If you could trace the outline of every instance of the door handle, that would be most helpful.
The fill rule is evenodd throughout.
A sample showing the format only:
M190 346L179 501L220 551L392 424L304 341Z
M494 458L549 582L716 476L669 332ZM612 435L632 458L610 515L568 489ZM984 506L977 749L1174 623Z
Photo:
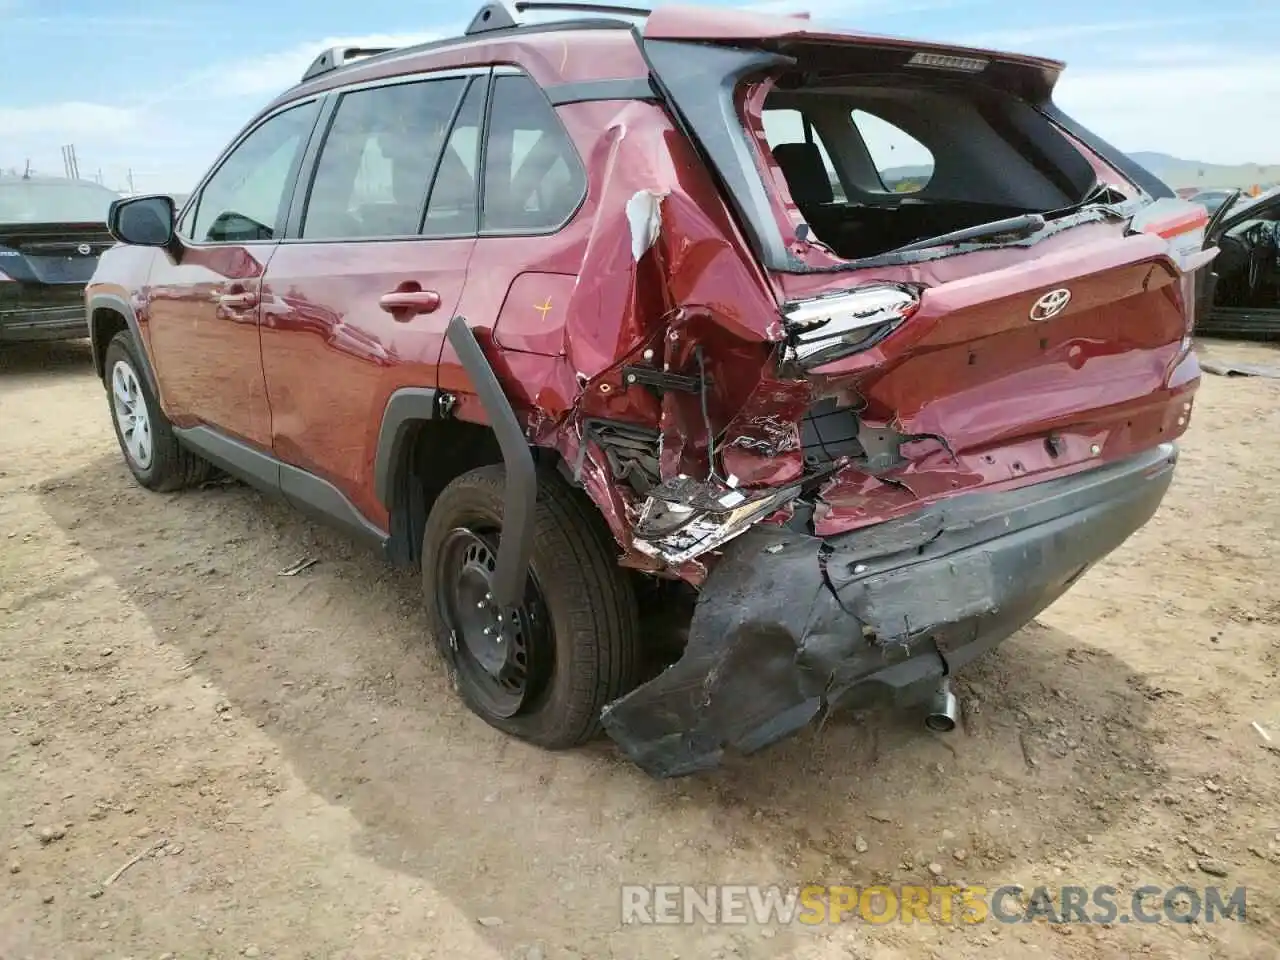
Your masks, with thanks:
M438 292L432 290L410 289L399 289L385 294L379 298L379 307L390 314L397 322L406 322L416 315L434 312L441 306L441 298Z
M220 305L227 308L236 309L243 309L255 307L259 302L258 293L250 291L230 293L220 295L218 299Z

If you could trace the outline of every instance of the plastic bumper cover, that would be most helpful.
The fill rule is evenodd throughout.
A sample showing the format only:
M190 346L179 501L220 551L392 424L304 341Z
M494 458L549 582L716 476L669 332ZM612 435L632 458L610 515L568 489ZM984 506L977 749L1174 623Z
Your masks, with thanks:
M1011 491L961 495L930 505L909 516L825 540L776 527L758 526L730 543L702 589L683 657L657 677L604 708L602 722L606 731L639 766L655 777L679 776L717 767L726 749L748 754L799 730L824 711L839 705L863 706L880 699L909 704L929 696L939 682L1022 627L1069 588L1082 573L1123 542L1154 514L1171 482L1177 451L1173 444L1163 444L1134 458Z

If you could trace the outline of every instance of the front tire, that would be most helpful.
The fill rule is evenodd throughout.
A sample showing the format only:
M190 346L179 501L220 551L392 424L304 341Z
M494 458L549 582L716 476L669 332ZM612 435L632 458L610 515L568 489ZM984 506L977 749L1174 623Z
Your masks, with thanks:
M534 543L526 594L513 622L487 601L488 583L496 561L504 504L505 471L499 464L473 470L456 478L441 493L428 516L423 543L423 586L429 625L457 688L469 708L494 727L548 749L562 749L580 744L597 735L602 707L635 687L639 677L638 611L631 583L617 565L613 539L589 504L556 474L539 470Z
M138 348L130 332L121 330L110 342L104 356L104 378L112 421L126 464L137 481L147 489L164 492L173 491L207 480L211 473L211 465L180 445L144 376Z

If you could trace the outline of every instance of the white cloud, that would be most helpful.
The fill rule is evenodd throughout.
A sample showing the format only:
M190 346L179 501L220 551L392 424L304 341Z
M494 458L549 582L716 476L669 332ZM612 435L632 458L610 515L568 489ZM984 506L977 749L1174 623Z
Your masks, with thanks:
M272 96L298 83L305 71L319 54L332 47L356 47L365 48L406 47L436 40L445 35L439 31L396 34L372 34L360 36L332 37L301 44L284 51L228 64L201 73L216 84L215 91L221 96Z
M127 135L137 122L138 116L136 109L86 102L64 102L23 108L0 107L0 129L9 137L55 136L62 143L71 143L77 139Z
M4 132L3 166L23 166L29 158L37 171L60 175L63 168L60 149L63 144L76 144L82 175L91 176L100 168L109 187L124 188L131 174L138 191L182 191L190 188L229 139L267 100L297 84L315 57L332 46L405 47L440 38L439 31L322 38L263 56L233 60L203 68L164 88L145 101L126 105L73 102L48 103L19 108L0 108L0 131Z
M1156 26L1166 26L1173 21L1167 19L1160 21L1111 21L1090 23L1060 24L1032 28L989 31L961 37L959 42L973 46L1000 49L1020 49L1067 40L1150 29Z
M1280 101L1280 74L1270 56L1220 58L1168 63L1155 54L1133 60L1144 65L1076 70L1068 68L1059 83L1054 100L1080 122L1124 150L1155 150L1188 159L1213 163L1280 162L1280 126L1263 121Z

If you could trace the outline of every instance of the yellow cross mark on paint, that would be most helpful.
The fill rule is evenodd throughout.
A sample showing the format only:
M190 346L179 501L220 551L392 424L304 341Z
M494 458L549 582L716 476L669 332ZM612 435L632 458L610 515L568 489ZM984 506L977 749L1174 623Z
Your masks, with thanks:
M551 299L548 297L542 305L534 305L534 309L540 311L542 315L541 319L545 322L547 314L552 307Z

